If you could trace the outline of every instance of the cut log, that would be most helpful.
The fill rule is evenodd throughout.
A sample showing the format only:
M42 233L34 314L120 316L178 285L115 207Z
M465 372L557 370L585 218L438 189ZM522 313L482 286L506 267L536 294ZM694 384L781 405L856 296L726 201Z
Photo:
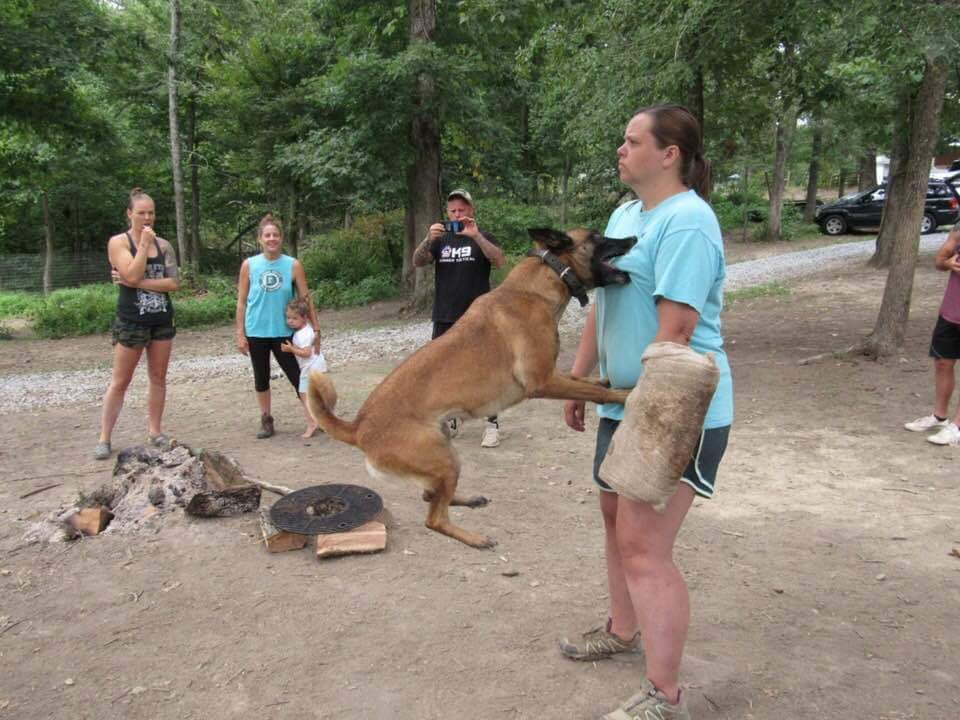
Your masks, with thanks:
M261 494L260 486L248 485L244 487L230 487L224 490L218 490L206 492L199 492L194 495L185 509L187 513L199 517L226 517L239 515L257 510L259 506Z
M274 553L300 549L306 546L310 536L286 531L278 528L271 522L269 508L260 508L260 526L265 546L268 552Z
M106 508L99 506L80 510L76 513L68 518L67 522L71 527L85 535L97 535L105 529L109 522L113 518L113 514Z
M366 523L350 531L341 533L322 534L316 536L316 555L320 559L350 554L371 553L380 552L386 548L386 528L384 523L374 520Z

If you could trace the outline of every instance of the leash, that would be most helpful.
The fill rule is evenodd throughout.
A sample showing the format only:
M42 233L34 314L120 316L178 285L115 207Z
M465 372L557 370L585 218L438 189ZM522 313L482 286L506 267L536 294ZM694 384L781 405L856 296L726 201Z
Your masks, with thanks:
M555 272L568 288L572 296L576 298L582 307L588 305L588 299L586 290L581 282L569 266L561 262L558 257L548 250L537 248L532 248L525 254L530 257L536 257Z

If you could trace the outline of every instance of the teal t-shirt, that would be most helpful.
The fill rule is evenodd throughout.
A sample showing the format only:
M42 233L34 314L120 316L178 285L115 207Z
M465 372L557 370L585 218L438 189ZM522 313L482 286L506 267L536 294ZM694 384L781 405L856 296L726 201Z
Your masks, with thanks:
M630 202L614 210L604 235L614 238L637 236L637 243L627 254L613 261L617 268L628 273L630 280L626 285L598 288L596 292L596 323L600 373L615 388L633 388L642 373L641 355L655 337L658 329L656 301L661 298L688 305L700 314L689 347L700 353L712 352L720 372L719 382L705 419L705 430L730 425L733 419L732 379L721 336L720 313L722 309L725 266L722 238L718 222L710 207L693 189L670 197L648 212L644 212L639 201ZM602 418L623 419L623 405L605 403L597 409Z
M287 304L294 296L293 266L294 258L283 254L275 260L269 261L262 253L247 259L250 280L245 319L245 334L249 337L267 338L290 337L294 331L287 325L285 313Z

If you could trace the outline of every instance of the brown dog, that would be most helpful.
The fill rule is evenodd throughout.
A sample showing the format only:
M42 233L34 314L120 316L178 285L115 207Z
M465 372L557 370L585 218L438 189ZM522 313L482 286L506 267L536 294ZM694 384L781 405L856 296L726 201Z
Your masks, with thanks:
M425 488L424 497L430 504L425 526L480 549L494 546L495 540L460 528L449 521L448 508L451 504L477 507L487 504L486 497L461 498L455 494L461 465L449 439L446 422L449 417L481 418L493 415L529 397L624 403L629 390L612 390L597 382L557 374L555 366L559 348L558 323L573 293L585 304L585 288L627 282L627 275L609 264L610 259L624 254L636 239L610 239L590 230L559 231L540 229L529 231L538 248L513 269L499 287L475 300L453 328L400 363L372 392L351 423L332 415L337 396L328 375L311 374L308 403L311 414L327 435L360 448L365 453L367 469L373 477L387 475L412 480Z

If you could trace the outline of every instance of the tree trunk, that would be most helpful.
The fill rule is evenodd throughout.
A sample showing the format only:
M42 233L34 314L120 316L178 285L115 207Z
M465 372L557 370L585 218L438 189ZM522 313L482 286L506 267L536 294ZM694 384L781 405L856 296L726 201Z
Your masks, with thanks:
M822 127L818 121L814 119L811 153L809 164L808 180L805 205L803 215L804 222L813 222L816 212L816 199L819 177L820 155L822 144Z
M886 185L887 189L880 229L875 244L875 251L868 264L874 267L890 267L893 257L893 249L896 243L896 229L892 218L899 217L902 212L901 206L905 196L892 190L895 183L902 184L905 170L904 162L909 156L909 117L912 98L912 90L907 88L898 93L891 143L890 167Z
M846 170L842 167L839 172L838 181L838 199L843 197L845 193L846 179Z
M743 217L742 224L742 240L747 241L749 234L749 205L747 200L749 189L750 165L744 167L743 179L742 196Z
M560 228L567 228L567 219L569 196L568 198L569 188L569 179L572 169L572 160L571 156L568 152L564 158L561 193Z
M298 220L299 218L299 197L297 184L293 183L290 187L289 204L289 210L286 219L286 234L287 244L290 249L290 253L292 257L298 257L299 247L298 241L300 236Z
M796 124L796 113L793 107L789 106L784 108L782 113L777 121L773 178L770 190L767 229L767 241L778 241L783 238L782 229L782 214L783 200L786 182L786 167Z
M49 295L52 290L53 245L53 235L49 210L48 193L44 190L41 194L45 241L45 252L43 276L42 280L44 295Z
M199 174L199 159L197 151L197 126L196 97L195 93L190 96L188 115L188 151L190 171L191 197L190 228L190 257L195 266L199 269L201 251L200 230L200 197Z
M178 116L177 67L180 49L180 23L181 17L180 0L170 0L170 48L168 60L168 90L169 130L175 206L177 244L179 255L179 262L183 265L191 265L193 261L189 253L187 242L181 159L181 146Z
M418 309L426 308L433 299L433 276L432 267L413 269L411 258L416 245L426 236L429 226L441 217L439 185L440 175L440 130L436 102L436 85L434 77L428 72L422 72L417 75L414 90L414 108L410 123L409 138L413 151L413 162L407 174L408 212L407 232L403 264L406 278L413 278L413 306ZM409 43L432 43L436 24L436 0L408 0Z
M877 184L876 175L876 148L869 148L865 150L860 159L859 184L857 189L861 192L868 190Z
M880 309L874 329L863 345L865 353L874 357L889 355L902 346L908 321L918 249L918 234L925 202L931 157L938 136L948 70L947 61L942 56L935 59L927 57L923 76L916 94L908 97L909 103L907 116L908 138L906 146L907 154L898 161L897 173L888 184L885 224L896 239L893 245L891 263ZM903 197L893 214L888 201L895 195Z
M699 122L700 130L700 139L702 144L705 130L704 76L703 67L699 60L692 64L693 79L687 90L687 106ZM696 47L693 50L695 53Z

